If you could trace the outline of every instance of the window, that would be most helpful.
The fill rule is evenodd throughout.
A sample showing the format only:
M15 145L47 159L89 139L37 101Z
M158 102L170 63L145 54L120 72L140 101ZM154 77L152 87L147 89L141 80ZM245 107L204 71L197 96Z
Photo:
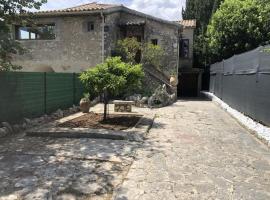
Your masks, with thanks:
M87 31L89 32L94 30L94 23L92 22L88 22L87 25Z
M180 56L183 58L189 58L189 40L187 39L182 39L180 43L180 49L181 47L180 52Z
M15 28L16 32L16 39L19 40L51 40L55 39L55 25L53 24L47 24L45 25L40 25L29 27L31 26L21 27L23 26L18 26Z
M158 40L156 39L152 39L151 42L153 45L158 45Z
M107 24L105 27L104 25L104 32L109 32L110 28Z

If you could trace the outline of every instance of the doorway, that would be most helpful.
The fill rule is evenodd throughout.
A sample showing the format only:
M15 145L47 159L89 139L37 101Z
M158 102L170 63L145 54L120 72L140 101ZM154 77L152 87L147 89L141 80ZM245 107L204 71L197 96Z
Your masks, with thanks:
M196 73L184 73L179 76L178 94L178 97L197 97L198 95L198 74Z

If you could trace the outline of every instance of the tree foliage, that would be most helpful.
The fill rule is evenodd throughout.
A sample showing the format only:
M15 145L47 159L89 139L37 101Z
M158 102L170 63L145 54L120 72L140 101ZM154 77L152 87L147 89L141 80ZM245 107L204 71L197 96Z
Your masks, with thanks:
M186 8L182 10L182 15L183 19L196 19L197 21L198 31L201 31L201 29L205 29L208 24L210 20L212 15L219 7L219 6L223 0L186 0Z
M86 71L80 75L80 80L88 90L91 96L95 97L102 94L106 94L106 96L117 95L125 91L132 90L136 88L141 87L141 81L144 75L141 64L132 65L134 64L122 62L120 57L107 58L104 64L98 64L95 68L90 68ZM105 109L108 102L108 100L106 97L104 103L105 104L104 109L104 119L106 119L106 111Z
M141 50L142 50L142 46L140 42L138 42L136 38L132 37L133 38L126 38L122 40L118 40L117 42L116 49L117 54L120 55L125 62L131 63L135 64L136 62L136 57Z
M207 37L208 47L210 55L211 61L214 62L224 58L227 58L232 56L252 49L265 42L270 40L270 5L264 0L225 0L225 1L213 16L212 20L208 27L207 32Z
M208 54L206 35L207 26L213 14L218 9L220 5L224 0L186 0L186 8L182 10L182 15L183 19L187 20L190 19L196 19L197 23L197 27L195 31L194 40L194 64L198 66L198 67L206 65L207 61L206 59Z
M163 49L158 45L154 45L150 43L148 43L144 45L143 52L142 63L144 66L148 66L149 65L154 67L160 70L162 70L162 65L165 55L165 53Z
M117 55L121 56L123 61L133 64L138 63L138 59L137 58L139 53L139 58L141 53L142 57L139 62L140 63L144 66L152 66L160 70L162 70L162 66L165 55L165 52L161 46L152 44L153 43L144 43L144 44L137 41L137 39L133 37L134 38L126 38L117 42L117 46L116 49Z
M0 71L5 71L13 69L18 69L18 66L13 65L11 62L12 58L12 54L21 54L25 51L18 42L14 40L11 33L11 29L10 25L15 23L18 24L22 24L27 23L31 21L29 17L27 18L20 15L27 13L29 9L39 9L42 4L48 2L45 0L0 0Z

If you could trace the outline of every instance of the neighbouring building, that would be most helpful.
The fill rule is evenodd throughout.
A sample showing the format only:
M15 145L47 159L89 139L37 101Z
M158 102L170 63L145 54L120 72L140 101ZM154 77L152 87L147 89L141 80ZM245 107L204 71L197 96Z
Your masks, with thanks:
M155 87L157 82L168 82L168 77L173 74L176 75L181 68L192 68L193 58L193 32L196 25L194 21L186 21L176 22L160 19L128 8L122 5L90 3L66 9L47 11L39 11L34 14L35 26L26 26L14 25L14 37L25 47L29 50L25 55L14 55L14 63L23 67L21 71L50 72L74 72L78 73L103 62L105 58L114 55L115 46L117 41L126 37L134 37L141 42L149 42L159 45L165 50L166 54L163 65L166 67L163 74L151 69L147 74L151 85Z
M183 30L181 34L180 45L180 58L179 65L178 78L180 83L178 87L178 96L185 97L194 97L199 95L201 90L203 69L195 68L193 65L193 58L194 32L196 28L196 20L183 20L181 21L177 21L183 26Z

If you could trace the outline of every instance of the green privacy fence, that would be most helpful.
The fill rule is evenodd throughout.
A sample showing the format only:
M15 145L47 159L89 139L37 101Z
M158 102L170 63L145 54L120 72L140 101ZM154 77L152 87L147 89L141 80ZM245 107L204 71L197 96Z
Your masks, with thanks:
M78 74L73 73L51 73L29 72L0 72L0 121L11 121L9 122L17 121L25 117L36 117L56 111L58 109L66 109L74 104L78 104L83 94L84 89L78 78Z

